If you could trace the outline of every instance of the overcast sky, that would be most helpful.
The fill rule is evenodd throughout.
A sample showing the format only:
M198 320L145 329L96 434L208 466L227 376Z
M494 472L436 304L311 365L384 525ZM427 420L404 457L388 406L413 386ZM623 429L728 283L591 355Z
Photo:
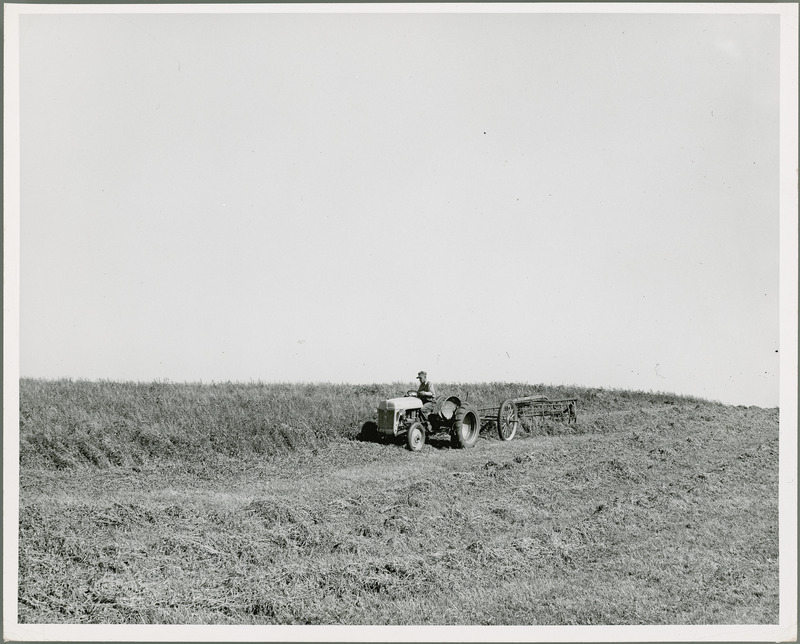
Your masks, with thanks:
M778 405L779 376L779 16L764 14L367 14L130 14L23 15L20 19L20 374L28 377L195 381L410 382L424 368L434 382L515 381L677 392L738 404Z

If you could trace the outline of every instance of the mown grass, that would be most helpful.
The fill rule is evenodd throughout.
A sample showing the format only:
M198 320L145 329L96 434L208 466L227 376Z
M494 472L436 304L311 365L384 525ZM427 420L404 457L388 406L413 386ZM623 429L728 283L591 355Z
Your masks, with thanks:
M380 397L396 394L403 386L199 385L84 383L23 381L21 407L29 413L20 442L48 431L43 415L60 424L59 443L31 440L21 450L19 620L25 623L338 624L691 624L778 623L778 410L737 408L664 394L535 387L550 396L580 394L579 424L539 423L506 444L487 431L473 450L452 449L448 441L435 439L416 455L399 444L355 441L361 423ZM483 405L531 390L520 385L495 383L470 387L472 399ZM166 434L161 450L146 451L135 423ZM96 447L97 453L70 444L70 434ZM99 423L85 432L79 420ZM103 431L114 432L113 440L96 438ZM306 414L307 427L290 416ZM63 448L60 462L49 454Z

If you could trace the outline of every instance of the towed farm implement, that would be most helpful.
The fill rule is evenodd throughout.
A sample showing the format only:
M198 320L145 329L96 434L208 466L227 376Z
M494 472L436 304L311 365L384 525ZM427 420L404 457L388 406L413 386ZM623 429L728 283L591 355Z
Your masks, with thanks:
M501 440L507 441L512 439L516 433L523 418L533 421L538 418L551 418L559 420L567 419L568 423L573 423L577 421L577 398L568 398L550 399L542 394L506 399L498 407L483 407L479 409L484 426L494 423L497 427L498 433Z

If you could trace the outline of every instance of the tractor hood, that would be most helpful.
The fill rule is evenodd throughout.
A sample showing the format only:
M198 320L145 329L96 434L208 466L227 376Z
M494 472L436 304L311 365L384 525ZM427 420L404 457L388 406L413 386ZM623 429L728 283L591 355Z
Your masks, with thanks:
M400 410L421 409L424 403L418 398L414 397L401 397L386 400L379 403L378 408L380 410L393 411Z

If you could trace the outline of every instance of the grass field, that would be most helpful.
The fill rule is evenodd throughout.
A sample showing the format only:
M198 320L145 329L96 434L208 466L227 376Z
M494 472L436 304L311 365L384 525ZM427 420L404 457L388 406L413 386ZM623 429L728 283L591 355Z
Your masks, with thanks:
M441 392L467 393L480 405L531 392L580 396L577 425L541 422L503 443L488 429L472 450L452 449L448 440L433 440L419 453L410 453L402 444L358 441L359 426L370 417L377 401L409 388L403 384L365 386L225 384L203 385L21 380L20 399L19 621L23 623L313 624L770 624L778 623L778 409L732 407L668 394L494 383L437 385Z

